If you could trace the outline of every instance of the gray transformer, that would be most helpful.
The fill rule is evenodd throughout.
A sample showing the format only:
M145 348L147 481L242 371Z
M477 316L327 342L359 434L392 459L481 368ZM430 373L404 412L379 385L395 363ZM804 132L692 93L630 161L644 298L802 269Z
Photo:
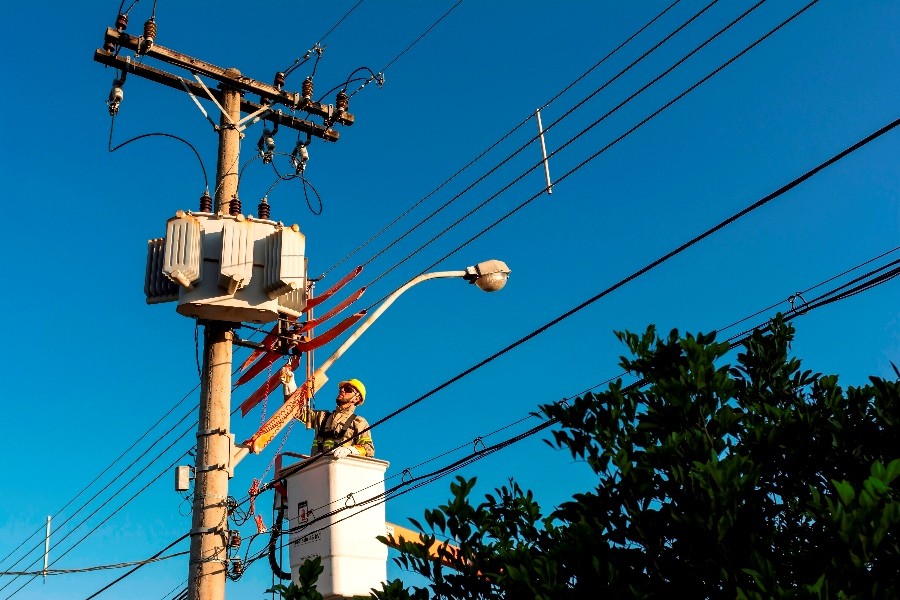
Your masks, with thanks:
M297 225L285 226L281 223L246 216L178 211L167 223L166 237L149 240L144 292L150 304L178 300L177 313L193 318L213 321L266 323L275 320L280 316L298 317L306 307L307 263L305 252L305 238Z

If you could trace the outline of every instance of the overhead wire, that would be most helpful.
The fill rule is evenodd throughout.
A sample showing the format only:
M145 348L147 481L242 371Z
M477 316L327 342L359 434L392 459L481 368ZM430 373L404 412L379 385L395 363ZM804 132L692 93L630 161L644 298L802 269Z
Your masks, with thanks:
M181 460L189 454L186 452L176 458L173 462L127 500L114 511L94 527L88 534L84 536L67 549L59 556L54 559L50 564L54 564L79 545L95 532L125 506L131 502L147 489ZM37 577L32 577L6 598L11 598L14 596ZM126 485L130 484L135 479L143 473L150 466L148 465L131 480ZM65 539L72 533L73 529L62 538ZM100 507L105 506L111 498ZM30 568L36 563L32 563L28 568ZM97 512L97 511L88 517L88 518Z
M433 23L423 33L392 59L379 71L378 75L383 76L384 72L422 40L427 35L448 16L461 4L463 0L458 0L455 4ZM351 98L377 77L374 76L367 79L359 88L348 96Z
M169 555L157 557L136 561L123 562L105 565L98 565L90 567L66 569L51 569L36 571L10 571L0 572L0 576L5 575L51 576L84 573L123 568L137 565L141 566L155 562L159 562L187 554L187 550Z
M104 469L92 479L91 483L83 488L61 508L53 514L52 519L56 519L67 508L92 487L109 471L141 442L155 428L161 423L200 386L195 386L161 417L146 431ZM4 561L17 551L39 532L44 531L42 526L37 531L27 538L8 554L0 562ZM63 526L88 505L86 503L61 523L57 525L58 528ZM26 555L39 547L44 541L39 539L38 544L27 551L25 555L8 568L13 567L24 559ZM152 443L141 455L143 456L168 434L171 430ZM111 482L94 495L94 499L109 487ZM133 466L134 461L119 474L121 475Z
M145 458L146 454L164 439L194 411L193 406L190 412L184 416L167 431L160 436L143 452L138 454L137 458L124 468L117 477L110 479L110 481L63 521L57 525L57 529L61 528L87 508L93 502L99 499L101 494L118 482L118 478L129 472L138 462ZM80 528L92 517L133 483L151 466L185 436L187 431L179 436L145 466L131 479L124 484L113 494L109 497L93 512L76 525L61 538L52 544L51 549L57 549L59 545ZM173 408L141 437L142 439L191 394L197 389L195 387ZM18 560L12 566L16 565L27 558L28 554L41 546L44 540L38 540L37 544L30 549ZM64 555L96 531L96 527L62 554ZM33 567L41 558L37 557L26 569ZM0 592L10 585L15 577L0 588ZM129 451L127 451L103 472L108 470ZM82 490L75 498L79 496L86 490ZM122 504L117 511L126 505ZM67 505L72 504L73 499Z
M567 111L559 118L544 129L545 133L570 116L592 98L634 67L701 16L719 0L713 0L706 5L632 62ZM532 113L454 174L396 218L390 223L322 274L322 277L354 255L378 237L491 151L534 117ZM540 136L534 136L519 147L461 191L401 235L362 264L366 266L378 258L491 175L531 145ZM548 107L566 92L614 55L664 15L681 0L676 0L617 46L544 104L541 110ZM387 274L391 270L381 275L379 279ZM542 159L538 166L544 164ZM528 174L530 170L521 176Z
M184 534L171 543L152 557L146 561L142 561L131 570L111 582L96 592L86 598L85 600L90 600L124 579L132 574L141 567L152 562L163 553L184 539L189 537L190 534ZM184 555L188 552L182 552L172 556Z
M434 471L410 478L370 498L360 501L355 500L356 495L368 488L349 494L346 499L353 498L353 502L315 517L299 525L288 528L282 533L297 533L303 530L307 536L319 533L376 505L384 503L388 500L433 482L474 462L545 430L558 422L555 418L551 418L525 431L491 446L487 446ZM784 321L789 322L815 309L847 298L880 285L900 275L900 260L895 260L819 296L803 307L794 307L782 314ZM767 330L772 319L767 320L751 329L727 338L732 350L747 341L754 332ZM309 527L318 522L330 519L340 513L361 508L346 517L331 521L322 527L306 532ZM601 386L621 377L620 375L577 394L568 396L553 403L565 403ZM644 378L628 384L624 389L629 390L643 387L647 383ZM245 562L248 566L262 557L261 553ZM320 507L310 512L317 515L324 507ZM850 269L855 270L871 261ZM809 289L820 287L824 282ZM833 281L838 275L826 281ZM423 464L435 459L428 459Z
M552 185L556 185L617 144L681 99L717 74L753 48L796 18L820 0L813 0L737 54L669 101L612 141L555 180ZM685 55L675 63L561 145L547 156L547 160L558 154L643 92L666 76L700 50L762 5L767 0L760 0L746 11ZM370 285L387 275L497 198L529 174L544 164L543 158L502 187L464 215L435 235L415 250L376 277ZM547 187L542 187L539 191L484 229L424 269L423 273L450 256L451 256L495 227L545 193Z
M428 398L544 332L634 280L642 276L743 217L766 205L837 162L896 128L900 123L900 119L896 119L873 133L865 137L757 201L696 236L598 293L480 361L410 402L371 424L369 430L404 412Z

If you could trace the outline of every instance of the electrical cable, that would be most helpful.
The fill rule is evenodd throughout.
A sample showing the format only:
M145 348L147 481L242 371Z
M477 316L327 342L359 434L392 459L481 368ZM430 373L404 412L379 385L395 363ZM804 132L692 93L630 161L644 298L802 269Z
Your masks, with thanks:
M306 55L302 59L300 58L295 59L291 66L287 68L283 71L285 76L286 77L292 73L295 69L304 64L309 58L313 52L320 48L322 42L346 20L364 0L358 0L356 4L347 11L314 45L313 49L307 51Z
M557 419L550 419L530 429L491 446L476 451L441 468L426 474L411 478L371 498L341 507L311 519L301 525L289 528L286 533L295 533L304 531L312 524L333 517L339 513L361 507L365 507L345 517L334 521L325 526L306 533L310 535L321 532L378 504L384 503L389 499L403 494L433 482L478 460L538 433L557 423ZM788 322L817 308L852 296L882 284L900 275L900 259L857 278L852 282L840 286L815 299L806 306L783 313L784 322ZM745 343L753 333L766 330L772 320L767 321L748 331L729 338L729 347L733 349ZM642 379L625 386L624 390L632 390L646 385L646 381ZM246 562L248 566L260 558L260 554ZM578 395L565 398L554 403L567 402ZM859 283L854 288L846 289L851 283ZM878 273L891 266L895 268L883 273ZM356 496L350 494L348 498Z
M360 433L367 431L405 411L484 366L515 348L536 337L545 331L634 280L640 277L734 222L786 193L830 166L889 132L900 124L899 118L857 142L764 197L672 250L576 306L508 345L472 366L372 424Z
M594 159L626 138L638 129L701 85L818 2L820 0L812 0L811 2L737 54L639 122L634 126L557 179L552 185L560 183ZM757 3L685 55L678 61L553 151L546 158L551 158L565 149L640 94L659 81L723 33L739 22L767 0L759 0ZM397 268L501 195L545 163L543 158L471 210L375 278L369 285L373 284ZM422 271L424 272L454 254L526 206L546 192L546 187L542 187L540 191L532 196L499 219ZM551 124L545 131L560 121Z
M108 150L111 154L126 145L145 138L157 136L171 138L186 144L194 153L199 163L203 176L205 189L209 189L207 173L200 155L194 146L185 139L173 134L157 132L141 134L125 141L113 147L112 142L115 118L115 114L111 118L111 124L108 145Z
M93 533L95 532L105 523L139 495L145 491L163 475L173 467L183 458L189 454L186 452L181 455L159 474L134 494L120 506L98 524L89 532L50 563L51 565L56 563ZM6 598L10 598L14 596L37 577L32 577L21 586ZM148 465L131 480L125 485L127 486L145 471L151 465ZM74 529L63 537L63 539L67 538L74 530ZM88 517L92 516L101 509L98 509ZM111 498L100 507L101 508L113 498ZM29 567L29 568L35 564L33 562ZM79 527L84 521L75 528Z
M487 437L537 415L533 413L527 417L475 439L476 451L469 455L435 471L418 477L411 477L411 467L403 470L401 484L393 487L371 499L345 506L309 521L300 526L290 528L287 532L294 532L307 528L313 523L329 518L340 512L368 504L374 505L432 482L471 463L545 429L555 421L543 423L531 429L492 446L477 450L477 444ZM808 305L784 313L784 321L789 321L814 309L839 300L845 299L886 282L900 274L900 260L894 260L830 291L815 299ZM895 251L895 249L858 265L809 288L814 289L845 275ZM752 330L730 337L729 341L736 340L729 345L732 349L744 342L753 331L759 330L766 325L760 325ZM557 402L566 402L621 377L620 375ZM356 515L362 511L357 512L310 533L314 533L324 530L336 523ZM245 563L248 566L263 556L263 552L251 559L248 552ZM635 381L625 389L631 389L643 385L645 381ZM449 453L445 453L434 458L429 459L417 466L430 462ZM312 509L316 514L328 506ZM364 488L347 497L353 497L368 488ZM271 545L267 551L271 557ZM458 447L455 451L471 443ZM404 479L409 474L410 480ZM314 461L310 460L304 466ZM399 492L403 488L409 488Z
M719 0L713 0L671 32L623 69L567 111L557 120L544 129L545 133L570 116L598 93L614 82L701 16ZM462 168L361 245L322 274L321 278L355 254L387 230L505 140L535 116L531 114ZM531 145L540 135L536 135L520 146L500 162L478 178L467 187L404 233L397 239L365 262L362 266L368 265L487 178ZM545 109L590 73L605 62L677 4L681 0L676 0L601 59L590 68L545 103L541 110ZM544 164L543 159L537 166ZM530 170L521 176L528 174Z
M199 385L191 390L180 400L153 425L146 431L100 473L94 477L90 484L83 488L61 508L57 510L51 519L56 519L60 514L103 477L116 464L121 460L155 428L164 420L194 392ZM33 533L0 561L5 560L36 535ZM56 527L62 527L87 505L86 503ZM42 541L27 551L25 555L8 568L13 567L25 558L27 554L39 547ZM168 434L168 432L156 440L141 454L143 455ZM94 495L95 498L109 487L110 483ZM124 469L123 474L135 464L134 462ZM36 531L44 531L43 526Z
M48 569L45 571L12 571L0 572L0 576L5 575L20 575L43 576L63 575L101 571L123 568L136 565L140 566L173 558L190 553L187 551L183 551L175 554L136 561L125 562L105 565L99 565L91 567L68 569Z
M392 59L379 71L378 75L382 76L385 71L410 50L429 33L448 16L461 4L463 0L458 0L450 9L439 18L429 27L415 40L411 43L402 51ZM351 98L365 87L377 77L371 77L348 97Z
M138 565L133 569L129 571L86 598L85 600L91 600L114 585L118 583L135 572L137 569L151 561L147 561ZM151 558L156 558L164 552L184 539L189 537L190 534L184 534L164 548ZM182 555L186 552L182 552L177 555Z
M124 485L104 502L100 507L79 523L72 528L67 534L52 544L54 549L85 523L89 518L93 516L127 487L150 466L187 434L183 433L146 466L132 479ZM189 412L178 421L167 431L160 436L148 446L144 452L138 454L138 457L122 470L119 476L123 475L136 465L151 450L160 442L165 438L192 413L196 410L193 406ZM65 525L114 484L118 481L118 476L113 478L101 489L93 494L94 495L78 508L61 523L57 525L58 529ZM167 413L138 440L142 439L179 405L198 388L195 387L187 394ZM27 557L29 553L40 547L43 541L38 539L38 543L30 549L18 560L12 566L16 565ZM104 471L101 475L106 472L119 460L129 452L126 451L108 467ZM65 506L68 506L88 488L85 488L74 498ZM40 558L36 558L27 568L31 568ZM13 580L0 587L0 591L6 588ZM93 486L93 481L88 487Z

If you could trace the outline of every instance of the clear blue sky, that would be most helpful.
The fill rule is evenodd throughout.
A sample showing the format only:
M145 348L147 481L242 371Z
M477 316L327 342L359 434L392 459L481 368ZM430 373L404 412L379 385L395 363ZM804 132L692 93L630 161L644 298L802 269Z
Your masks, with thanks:
M146 240L163 235L166 221L178 209L196 209L203 182L199 165L185 144L153 137L108 154L110 123L105 101L115 73L91 60L120 4L109 2L0 3L0 51L6 83L0 167L6 202L2 307L9 326L0 354L0 434L6 442L0 465L0 557L7 555L122 455L117 464L57 517L51 561L91 533L52 567L71 569L146 559L190 529L189 503L173 490L170 464L193 443L197 376L193 321L175 313L174 304L148 306L143 295ZM900 5L892 0L823 1L537 199L437 266L455 270L491 257L505 260L514 271L506 289L491 296L449 279L424 284L399 300L329 372L332 381L358 376L370 389L363 416L376 421L534 330L900 116ZM899 245L900 132L894 130L783 196L374 430L378 456L390 462L389 477L519 420L542 404L570 396L619 374L616 329L707 331L732 323ZM322 214L312 215L296 182L284 182L268 193L274 219L299 224L307 238L310 275L322 273L521 122L663 9L665 2L470 2L463 2L436 28L387 69L384 89L369 84L350 101L357 124L342 129L338 144L313 143L307 176L322 196ZM315 43L357 2L209 2L157 2L157 43L267 82ZM846 385L864 383L869 375L890 376L900 348L896 282L800 318L794 350L814 372L838 373ZM806 4L792 1L767 3L551 159L551 174L561 177ZM339 84L357 67L383 68L454 3L367 0L330 34L316 74L317 94ZM513 478L534 491L546 509L591 485L588 469L534 437L467 467L459 474L478 478L478 497ZM547 133L548 150L554 151L753 4L721 1L690 26ZM215 173L216 136L187 95L130 76L112 142L160 131L185 137L198 149L210 178ZM447 254L543 188L538 169L372 286L359 304L366 307ZM540 152L537 142L367 267L357 281L367 284L534 165ZM543 111L546 128L706 3L682 0L666 16ZM328 283L368 259L535 135L533 120L328 277ZM184 586L188 562L182 557L143 567L101 598L171 598ZM22 599L85 598L124 572L114 570L38 579L13 596ZM401 524L447 499L450 477L389 501L387 519ZM246 170L240 193L249 214L276 177L257 160ZM264 559L228 588L230 598L261 598L272 577ZM244 460L231 484L231 494L243 499L252 479L264 475L280 439L264 454ZM39 549L12 565L40 540L36 536L0 564L0 571L40 568ZM245 439L259 424L259 410L231 422L238 439ZM132 8L130 32L138 34L154 3L144 0ZM284 449L306 452L311 434L297 429ZM259 125L244 139L242 163L255 153ZM3 599L27 580L0 576ZM484 440L494 443L533 424L527 422ZM306 66L288 78L287 88L298 91ZM463 450L421 468L438 468L462 456ZM278 150L290 150L296 137L283 131ZM333 384L318 396L320 407L332 404ZM270 494L257 502L270 525Z

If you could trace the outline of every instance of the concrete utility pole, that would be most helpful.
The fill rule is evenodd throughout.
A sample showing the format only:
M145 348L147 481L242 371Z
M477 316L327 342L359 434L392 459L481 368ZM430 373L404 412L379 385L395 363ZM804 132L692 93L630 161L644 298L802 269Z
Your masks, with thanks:
M121 75L114 79L109 105L111 116L119 112L126 75L139 76L193 96L213 100L222 110L218 128L218 159L213 213L179 211L173 220L181 243L166 239L150 240L146 290L148 303L179 301L179 311L204 325L204 345L189 566L188 600L224 600L228 567L228 482L233 473L234 437L229 433L231 406L233 331L242 321L264 322L274 320L284 313L298 318L306 301L305 240L296 225L289 228L269 219L268 212L255 218L243 216L237 195L241 131L260 118L332 143L339 137L333 125L353 125L354 117L348 111L348 99L343 90L337 94L335 105L324 105L312 99L312 78L304 82L302 93L283 90L285 73L277 73L272 86L243 76L237 69L224 69L155 43L156 25L145 27L145 37L126 35L127 15L119 15L115 29L107 28L102 49L96 49L93 60L117 69ZM243 278L231 272L222 274L225 250L241 247L238 243L222 247L228 235L250 235L247 253L236 258L238 266L248 264L261 268ZM144 58L156 59L189 71L196 81L146 65ZM165 242L166 261L174 260L181 271L170 272L154 258L153 249L164 249L154 242ZM203 239L213 240L221 256L200 256ZM293 116L296 111L321 118L322 124ZM219 81L219 89L208 89L199 76ZM125 56L126 49L134 52L141 60ZM175 245L183 254L168 256ZM251 94L260 99L258 104L245 96ZM275 108L277 104L290 109L286 112ZM249 114L242 122L241 111ZM295 291L303 297L298 302Z
M232 441L228 434L230 427L233 339L232 324L209 320L204 326L204 341L199 428L197 434L197 445L189 569L188 598L194 600L219 600L224 598L227 569L228 505L229 469ZM220 121L215 206L216 212L228 212L232 198L237 196L237 165L239 158L240 134L233 124L238 122L240 115L240 92L226 87L223 91L223 113ZM241 74L235 69L229 69L228 74L237 78Z

